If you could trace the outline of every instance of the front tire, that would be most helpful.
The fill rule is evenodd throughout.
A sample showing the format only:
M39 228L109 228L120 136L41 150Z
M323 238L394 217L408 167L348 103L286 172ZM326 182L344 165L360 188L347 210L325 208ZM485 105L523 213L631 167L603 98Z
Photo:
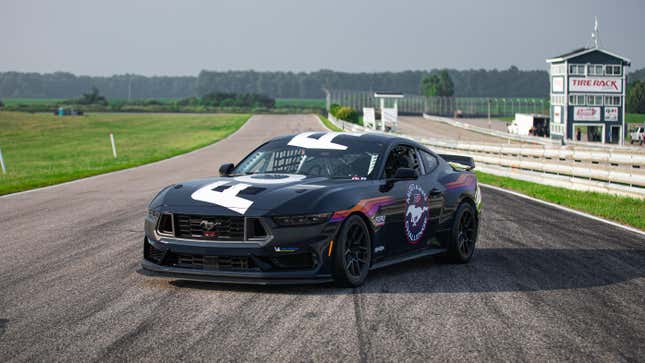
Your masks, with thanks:
M369 271L371 260L371 236L368 228L362 218L357 215L351 215L344 223L339 232L333 254L333 276L337 285L344 287L356 287L362 285L367 277Z
M450 262L455 263L466 263L470 261L474 253L478 232L478 220L475 208L471 203L463 202L456 211L449 240L447 256Z

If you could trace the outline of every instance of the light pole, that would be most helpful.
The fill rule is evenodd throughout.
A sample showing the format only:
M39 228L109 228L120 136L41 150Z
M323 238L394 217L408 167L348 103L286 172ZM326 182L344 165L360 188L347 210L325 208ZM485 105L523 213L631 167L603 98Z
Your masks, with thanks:
M487 101L488 107L488 126L490 130L491 128L491 100L489 97Z

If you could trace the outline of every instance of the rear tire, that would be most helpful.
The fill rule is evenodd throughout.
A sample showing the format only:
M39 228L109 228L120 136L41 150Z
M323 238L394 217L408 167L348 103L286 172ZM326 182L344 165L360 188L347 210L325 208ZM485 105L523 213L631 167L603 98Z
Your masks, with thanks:
M456 212L449 238L447 256L449 261L453 263L468 263L474 254L478 232L478 220L475 208L471 203L463 202L458 208Z
M333 276L337 285L344 287L356 287L362 285L367 277L371 262L371 236L368 228L362 218L357 215L352 215L345 221L340 230L334 247L333 258Z

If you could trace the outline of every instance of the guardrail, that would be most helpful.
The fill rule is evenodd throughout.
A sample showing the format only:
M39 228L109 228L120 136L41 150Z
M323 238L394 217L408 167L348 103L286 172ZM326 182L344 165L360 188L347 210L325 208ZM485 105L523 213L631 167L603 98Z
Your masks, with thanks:
M401 135L430 146L438 152L472 156L478 164L483 164L478 169L498 175L516 177L521 179L579 190L589 190L641 198L645 198L645 154L635 153L626 153L625 150L589 148L573 146L510 144L480 144L457 141L421 138ZM373 130L335 118L331 115L330 120L344 130L355 132L373 132Z

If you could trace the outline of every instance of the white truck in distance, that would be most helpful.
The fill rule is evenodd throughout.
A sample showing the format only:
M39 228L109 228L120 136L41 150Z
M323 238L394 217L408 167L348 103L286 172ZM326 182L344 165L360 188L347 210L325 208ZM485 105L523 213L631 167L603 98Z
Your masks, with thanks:
M629 142L632 144L636 142L640 144L642 146L645 140L645 124L633 124L635 125L631 125L630 130L631 141Z
M516 113L515 118L507 128L509 133L526 136L530 135L535 136L548 136L548 130L549 120L547 116L535 114L526 114Z

